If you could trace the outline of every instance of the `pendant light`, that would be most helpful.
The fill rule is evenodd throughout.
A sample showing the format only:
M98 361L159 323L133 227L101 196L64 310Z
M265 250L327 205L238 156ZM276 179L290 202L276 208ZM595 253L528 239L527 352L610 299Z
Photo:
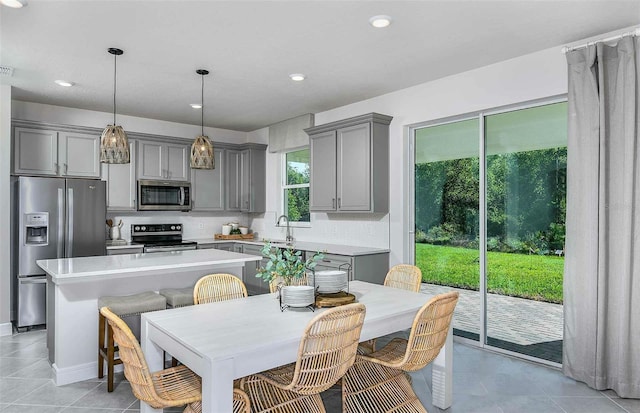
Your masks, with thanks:
M116 76L117 72L116 61L118 56L123 54L122 49L113 48L109 48L108 52L114 56L114 82L113 105L114 119L112 125L107 125L101 136L100 147L100 162L111 164L126 164L130 163L130 156L128 140L125 132L122 127L116 124Z
M195 72L201 76L201 135L196 137L191 148L191 160L190 162L191 168L200 169L215 169L214 151L213 146L208 137L204 135L204 76L209 74L209 70L200 69Z

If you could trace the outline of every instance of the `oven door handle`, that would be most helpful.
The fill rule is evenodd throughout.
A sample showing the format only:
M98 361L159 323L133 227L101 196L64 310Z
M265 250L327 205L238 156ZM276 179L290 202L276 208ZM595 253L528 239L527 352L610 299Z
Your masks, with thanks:
M187 246L152 246L144 247L144 253L164 252L179 251L189 250L193 250L197 249L195 245L191 245Z

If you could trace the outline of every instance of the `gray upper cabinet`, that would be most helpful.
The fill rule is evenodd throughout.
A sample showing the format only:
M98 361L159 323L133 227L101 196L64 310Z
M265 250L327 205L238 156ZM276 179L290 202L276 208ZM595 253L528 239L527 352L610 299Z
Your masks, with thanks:
M362 212L385 213L389 210L389 139L388 126L392 120L391 116L372 113L306 129L310 139L310 210L330 212Z
M336 148L336 130L330 130L313 136L310 140L310 165L313 165L310 188L310 209L313 211L335 211L337 207L336 190L336 173L337 169ZM313 179L314 175L317 179Z
M16 127L14 131L14 174L41 175L100 178L99 147L99 136L89 134L41 129L36 129Z
M257 144L247 144L243 150L226 150L226 210L232 211L253 212L264 212L266 205L266 146Z
M226 150L226 164L225 168L226 182L226 202L225 209L231 211L239 211L241 203L240 195L241 193L241 184L242 174L241 170L242 166L241 151L233 150Z
M215 169L211 170L205 169L191 169L192 198L192 211L220 211L225 209L223 171L225 167L225 150L214 149Z
M140 140L138 144L138 179L166 180L179 181L189 181L190 175L189 157L190 153L190 145L176 144L161 142Z
M137 189L136 182L136 140L129 140L130 160L130 164L102 164L102 178L106 181L107 195L107 209L111 211L135 211L137 207L136 200L136 193Z

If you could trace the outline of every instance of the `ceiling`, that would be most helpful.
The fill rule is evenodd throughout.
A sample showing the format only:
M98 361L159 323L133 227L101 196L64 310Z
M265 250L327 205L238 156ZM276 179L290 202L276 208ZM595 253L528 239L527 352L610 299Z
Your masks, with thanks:
M315 113L551 47L559 46L640 23L640 1L603 0L599 1L481 1L188 1L83 1L31 0L23 9L0 8L0 64L14 67L13 76L0 76L0 83L13 85L13 99L107 112L113 111L113 56L107 53L109 46L124 49L117 63L117 113L191 124L200 124L200 112L188 104L200 102L200 77L194 70L204 67L212 73L205 78L205 125L248 132L305 113ZM374 29L368 22L371 16L385 13L394 19L387 29ZM287 75L302 72L308 77L302 82L292 82ZM53 82L58 78L75 82L72 88L63 88Z

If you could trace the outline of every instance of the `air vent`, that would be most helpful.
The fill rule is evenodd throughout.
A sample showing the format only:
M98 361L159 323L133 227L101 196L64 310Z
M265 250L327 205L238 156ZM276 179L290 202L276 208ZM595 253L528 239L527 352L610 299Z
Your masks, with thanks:
M12 76L14 70L12 67L1 65L0 68L0 75L5 76Z

